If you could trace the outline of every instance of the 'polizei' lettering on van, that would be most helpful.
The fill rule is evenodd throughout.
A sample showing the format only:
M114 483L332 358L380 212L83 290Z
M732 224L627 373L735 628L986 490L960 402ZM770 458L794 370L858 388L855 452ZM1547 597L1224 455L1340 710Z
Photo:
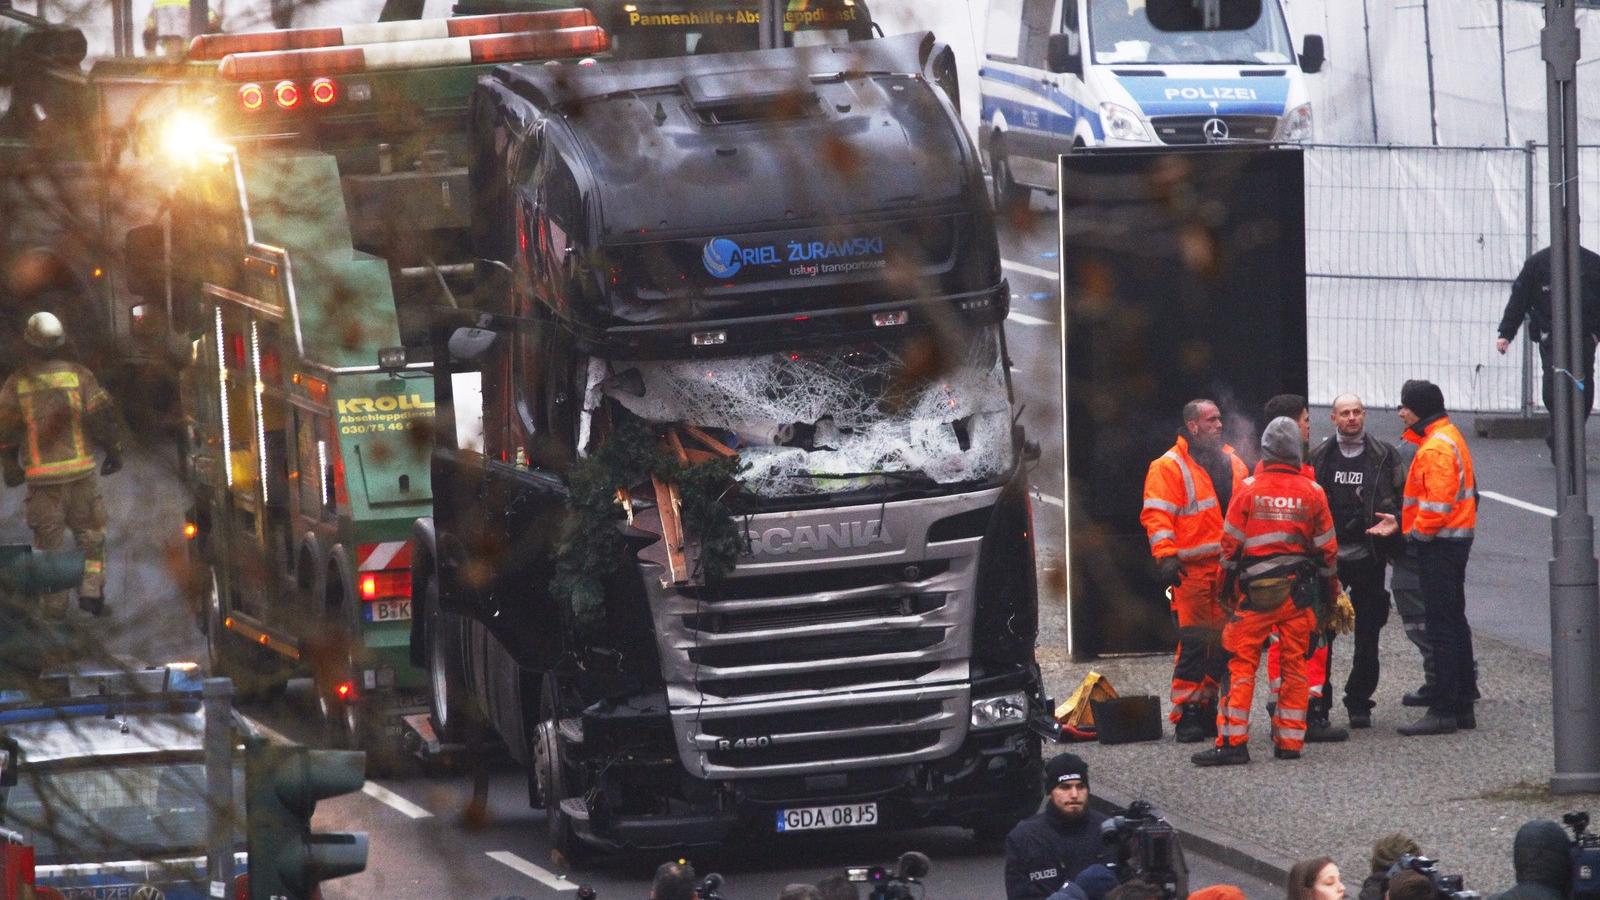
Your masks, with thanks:
M1258 96L1255 89L1246 87L1201 87L1188 86L1184 87L1171 87L1164 89L1165 99L1172 100L1220 101L1225 100L1256 100Z
M803 525L793 528L779 527L747 532L751 555L783 555L797 552L833 549L864 549L875 545L892 543L892 538L880 519L813 525Z

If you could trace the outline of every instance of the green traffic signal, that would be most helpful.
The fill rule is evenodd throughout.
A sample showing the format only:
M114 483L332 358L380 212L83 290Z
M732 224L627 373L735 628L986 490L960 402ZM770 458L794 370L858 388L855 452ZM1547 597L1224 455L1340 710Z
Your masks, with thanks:
M317 801L359 790L365 782L365 752L357 751L317 750L252 741L246 748L247 811L246 816L249 863L250 900L307 900L320 882L364 871L367 862L368 836L364 833L312 834L310 825Z

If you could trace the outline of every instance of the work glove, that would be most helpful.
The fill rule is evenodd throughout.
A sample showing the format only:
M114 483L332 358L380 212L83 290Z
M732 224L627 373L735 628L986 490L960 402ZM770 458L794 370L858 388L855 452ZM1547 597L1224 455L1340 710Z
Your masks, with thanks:
M3 476L4 484L9 487L15 487L23 485L25 481L25 472L14 453L0 453L0 468L3 468Z
M1157 559L1154 566L1155 576L1158 583L1164 585L1177 585L1181 579L1180 573L1181 565L1176 556L1168 556Z
M107 451L100 469L101 476L108 476L116 473L122 469L123 465L123 461L120 451L115 450Z

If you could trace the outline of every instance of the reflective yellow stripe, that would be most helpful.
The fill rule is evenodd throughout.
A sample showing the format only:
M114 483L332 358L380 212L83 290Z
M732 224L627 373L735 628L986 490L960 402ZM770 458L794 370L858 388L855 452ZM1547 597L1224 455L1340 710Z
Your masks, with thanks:
M25 471L26 476L30 478L41 476L45 477L66 474L79 474L93 469L95 464L94 457L77 457L72 459L28 466Z
M1177 505L1168 501L1157 498L1146 498L1143 503L1143 508L1148 509L1156 509L1176 514L1178 510Z
M1307 710L1303 709L1287 709L1279 705L1277 712L1277 718L1284 721L1299 722L1305 722L1307 719Z
M103 567L103 563L97 560L85 560L84 566L86 574L96 574L101 573Z
M17 380L17 390L19 394L23 394L47 390L77 389L80 384L79 379L76 373L68 371L22 376Z

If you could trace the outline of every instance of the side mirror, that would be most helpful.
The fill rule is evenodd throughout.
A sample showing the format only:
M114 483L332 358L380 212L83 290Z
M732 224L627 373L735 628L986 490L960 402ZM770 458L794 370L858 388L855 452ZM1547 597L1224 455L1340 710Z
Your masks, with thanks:
M125 282L130 293L151 300L164 299L166 282L165 271L166 254L162 227L158 223L131 228L125 236L124 253Z
M1064 73L1082 76L1081 55L1077 47L1074 36L1067 34L1053 34L1048 37L1046 52L1046 61L1048 70L1053 73Z
M447 343L447 348L453 360L460 362L474 362L487 353L497 339L497 332L488 329L473 327L462 327L456 329L450 336Z
M1324 41L1322 35L1308 34L1303 37L1303 44L1300 56L1300 66L1303 72L1310 74L1318 73L1326 61Z
M22 753L19 743L13 738L5 737L0 739L0 788L7 788L14 787L18 784Z

